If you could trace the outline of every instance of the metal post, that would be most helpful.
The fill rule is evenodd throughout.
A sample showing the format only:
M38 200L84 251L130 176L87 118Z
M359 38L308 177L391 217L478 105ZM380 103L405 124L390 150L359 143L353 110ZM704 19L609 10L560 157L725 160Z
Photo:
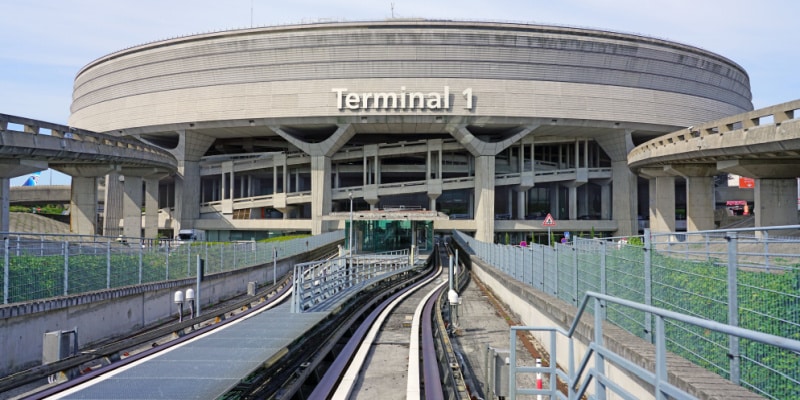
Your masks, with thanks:
M277 250L275 246L274 245L272 250L273 256L273 285L277 284L276 283L276 279L277 261Z
M109 238L107 245L107 289L110 289L111 275L111 242Z
M603 331L602 327L604 319L604 314L603 305L600 299L595 298L594 303L594 339L595 345L599 348L603 348ZM605 357L600 353L596 352L594 355L595 363L595 369L599 377L605 375ZM599 400L606 400L606 387L602 380L596 378L595 383L595 398Z
M201 312L201 275L202 277L201 270L201 258L199 254L197 254L196 259L197 273L196 282L195 303L195 307L196 311L194 317L200 316Z
M728 232L727 236L728 240L728 272L727 276L728 284L728 325L739 327L738 314L738 288L737 284L738 280L737 245L737 232ZM740 366L739 337L733 335L729 335L729 361L730 379L733 383L738 385L740 382Z
M143 273L143 255L144 249L139 245L140 249L139 250L139 254L138 275L138 283L142 285Z
M649 228L644 230L644 281L644 300L646 305L651 306L652 304L652 240ZM652 343L653 343L652 329L652 314L648 312L644 313L645 335L645 339Z
M351 255L352 255L353 243L353 194L351 190L349 193L350 208L349 219L350 219L349 226L349 231L348 250Z
M65 296L68 295L69 279L69 255L68 242L64 241L62 247L63 245L64 265L64 274L63 283L64 289L63 293Z
M573 266L572 270L573 274L573 302L576 307L578 307L580 302L579 294L578 271L578 265L577 252L574 244L571 248L573 255Z
M4 304L9 304L9 275L10 271L9 262L9 240L6 236L4 239L4 275L3 294Z
M449 257L448 279L449 285L449 289L450 291L454 290L453 287L453 272L454 262L453 257L451 254Z

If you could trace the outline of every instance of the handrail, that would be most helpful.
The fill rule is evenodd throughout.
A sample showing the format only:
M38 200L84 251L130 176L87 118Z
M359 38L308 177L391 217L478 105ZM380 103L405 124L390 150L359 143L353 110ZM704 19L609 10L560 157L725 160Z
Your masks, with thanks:
M577 327L579 320L585 310L589 298L592 297L624 306L655 315L727 334L732 335L770 345L776 346L799 353L800 355L800 341L760 332L746 329L710 320L683 314L657 307L639 303L612 296L605 295L597 292L587 291L582 302L575 319L568 332L571 337Z
M610 389L623 397L631 396L624 387L609 379L605 374L604 364L607 359L653 386L654 393L657 398L665 395L675 398L695 398L668 381L668 375L665 324L666 319L696 326L709 330L777 347L800 354L800 341L738 327L714 321L678 313L673 311L591 291L587 291L568 330L550 327L516 326L511 328L511 349L515 349L517 332L521 330L559 333L569 339L570 353L570 360L574 359L572 352L574 335L590 301L593 299L595 308L594 321L594 337L577 370L570 364L567 380L570 384L567 399L580 399L586 392L592 381L596 384L596 393ZM655 334L654 341L656 350L655 371L652 372L615 353L603 345L603 328L605 303L612 303L650 314L655 316ZM547 389L518 389L516 379L517 373L551 372L542 367L517 367L516 356L512 350L509 378L510 399L515 400L518 393L529 395L537 394L556 395L554 384ZM551 361L550 365L556 365L555 348L550 353ZM595 362L594 368L588 367L592 358ZM556 339L551 338L553 347Z

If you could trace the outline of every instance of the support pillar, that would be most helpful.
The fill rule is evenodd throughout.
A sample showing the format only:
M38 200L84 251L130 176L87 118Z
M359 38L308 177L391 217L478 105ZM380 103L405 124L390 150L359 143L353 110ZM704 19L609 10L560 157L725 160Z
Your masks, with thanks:
M70 221L70 232L81 235L93 235L97 234L98 185L98 177L87 177L73 176L71 180Z
M798 190L797 178L779 179L756 178L755 181L754 195L755 205L755 227L761 227L798 224L797 196Z
M494 201L495 195L494 191L495 159L493 155L475 157L476 168L475 177L475 215L476 233L475 238L480 241L491 243L494 241Z
M4 177L0 179L0 207L2 208L0 211L0 232L9 232L10 228L10 178Z
M613 185L612 198L613 196L612 210L613 218L617 221L618 227L616 234L619 236L629 236L638 234L638 222L637 215L638 209L637 186L637 176L631 172L627 164L627 160L612 161L612 177Z
M603 220L611 220L611 187L610 183L602 183L601 186L601 203L600 218Z
M675 232L675 176L656 176L650 178L649 185L649 198L650 230L654 233L660 233Z
M688 232L714 229L714 192L713 175L717 172L715 164L695 164L693 165L670 165L664 167L664 171L683 177L686 181L686 192L687 210L686 208L687 228Z
M158 208L159 186L160 177L146 177L144 181L145 185L145 201L144 238L155 239L158 237L159 220L158 217L159 206Z
M331 158L323 155L315 155L311 157L311 193L312 197L311 204L312 230L312 235L315 235L330 231L330 229L327 223L323 221L323 216L328 215L332 210L331 189L331 182L329 178L331 171Z
M175 196L176 200L175 209L176 224L174 228L173 236L177 236L180 229L187 229L194 228L195 221L199 218L199 211L200 187L201 183L200 176L200 166L198 161L179 161L178 174L175 179Z
M10 227L10 213L9 209L10 205L10 178L33 173L47 169L49 165L45 162L28 160L2 160L0 163L0 231L4 232L8 232Z
M142 187L143 179L139 176L124 176L123 183L123 236L130 238L138 238L142 237Z

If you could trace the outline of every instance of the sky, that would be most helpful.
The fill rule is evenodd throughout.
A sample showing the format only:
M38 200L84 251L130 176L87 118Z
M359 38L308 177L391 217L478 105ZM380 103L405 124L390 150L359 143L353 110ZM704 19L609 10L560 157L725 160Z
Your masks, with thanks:
M634 0L446 0L113 0L0 0L3 28L0 32L0 113L65 124L69 118L73 79L80 68L102 56L128 47L178 36L241 28L293 24L306 22L383 20L389 18L410 18L501 21L574 26L637 34L679 42L717 53L741 65L749 74L755 109L800 98L800 52L797 48L800 31L796 27L797 3L791 0L672 0L665 2ZM42 173L38 184L69 184L69 176L49 170ZM27 177L12 178L12 186L21 185Z

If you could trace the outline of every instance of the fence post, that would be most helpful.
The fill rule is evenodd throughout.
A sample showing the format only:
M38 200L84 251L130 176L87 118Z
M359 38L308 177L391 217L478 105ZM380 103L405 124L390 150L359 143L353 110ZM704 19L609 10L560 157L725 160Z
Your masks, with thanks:
M4 273L3 296L4 301L3 304L9 304L9 285L10 281L9 248L9 240L6 236L4 239L4 252L3 250L4 258Z
M69 257L68 242L64 241L62 247L63 245L64 263L64 277L63 281L64 291L63 293L65 296L68 295L69 279Z
M111 277L111 243L110 238L107 243L107 289L110 289Z
M727 276L728 282L728 325L739 327L738 314L738 294L737 277L738 273L737 256L737 232L728 232L727 236L728 242L728 272ZM735 384L740 385L740 365L739 342L738 336L733 335L729 335L729 362L730 380Z
M644 245L643 249L644 267L644 297L645 304L649 306L652 305L652 240L649 228L645 228L644 231ZM652 326L652 313L646 312L644 316L645 338L648 342L653 343Z
M599 348L603 348L604 344L603 335L603 322L605 319L605 315L604 302L597 298L594 298L594 343ZM605 376L605 358L601 352L596 352L594 355L595 367L598 376ZM599 400L606 400L606 386L601 379L595 379L595 398Z
M762 235L761 237L764 242L764 262L766 271L769 272L770 267L769 260L769 234L767 230L761 231Z
M578 277L578 261L576 247L577 243L575 243L570 247L573 255L573 264L572 268L573 276L573 304L577 307L579 306L579 302Z
M600 292L603 294L607 294L606 269L606 263L607 249L605 241L599 241L601 250L600 253Z
M143 257L144 247L142 247L141 240L138 246L139 248L139 255L138 276L138 284L142 284L143 276Z

